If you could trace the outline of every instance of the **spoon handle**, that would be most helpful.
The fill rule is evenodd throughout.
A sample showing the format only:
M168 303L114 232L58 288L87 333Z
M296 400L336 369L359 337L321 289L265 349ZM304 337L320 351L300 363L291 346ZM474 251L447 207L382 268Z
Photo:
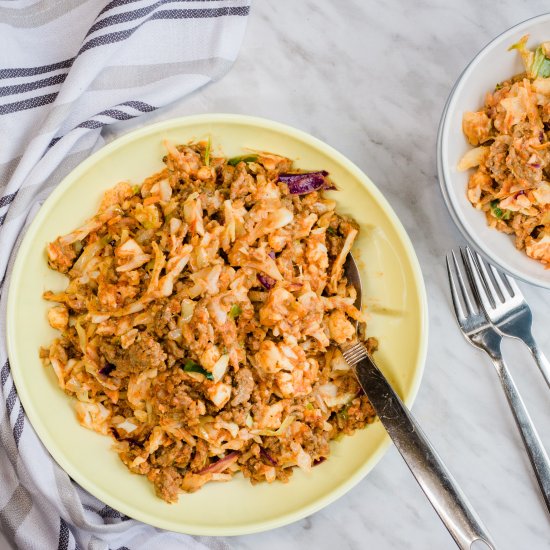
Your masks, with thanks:
M484 548L494 550L494 546L485 528L466 497L414 418L369 355L364 345L357 342L342 349L344 357L353 370L382 423L425 494L460 549L470 550L473 543L477 541L475 548L480 550Z

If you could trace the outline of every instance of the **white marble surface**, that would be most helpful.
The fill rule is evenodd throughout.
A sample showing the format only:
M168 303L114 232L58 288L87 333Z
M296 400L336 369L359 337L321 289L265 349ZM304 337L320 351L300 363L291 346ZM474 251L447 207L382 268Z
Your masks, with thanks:
M411 237L422 266L429 296L430 318L429 351L424 379L413 411L493 535L498 550L536 550L550 548L550 523L495 373L487 358L464 341L452 318L443 259L446 251L462 242L445 209L437 184L435 151L436 131L443 105L455 79L471 58L493 37L518 22L544 12L548 4L542 0L490 2L434 0L367 2L361 0L337 2L279 0L275 2L255 1L239 60L224 78L190 97L168 112L155 114L152 121L172 115L211 112L234 112L267 117L306 130L343 152L371 177L395 209ZM362 482L341 499L316 514L294 524L264 533L226 539L233 550L364 549L446 550L456 547L413 479L394 447ZM506 343L505 353L545 445L550 450L550 394L521 344ZM550 292L523 285L523 290L533 310L539 341L550 354L549 312Z

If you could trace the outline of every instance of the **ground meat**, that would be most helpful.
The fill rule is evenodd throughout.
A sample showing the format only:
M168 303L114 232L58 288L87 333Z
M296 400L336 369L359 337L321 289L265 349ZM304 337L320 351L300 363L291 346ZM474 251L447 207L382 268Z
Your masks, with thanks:
M165 467L174 465L179 468L183 468L187 467L190 461L192 453L192 449L189 445L185 444L180 441L176 441L172 446L159 448L151 458L150 461L154 466Z
M200 413L199 409L195 400L190 397L186 386L182 384L178 386L170 397L169 402L173 409L185 411L187 416L195 419L199 417Z
M168 340L165 342L165 346L168 353L175 359L183 359L184 355L184 352L181 347L179 347L177 343L173 340Z
M151 337L148 333L145 332L140 334L134 343L129 348L125 350L120 347L110 344L105 344L102 349L107 361L115 365L120 370L132 373L138 373L145 370L164 367L167 356L158 342Z
M141 475L145 475L151 472L151 464L148 462L142 462L136 465L132 465L133 461L141 454L142 450L141 446L137 446L132 445L128 450L122 451L118 453L120 458L132 472Z
M160 338L166 335L167 332L175 328L175 324L173 324L174 313L172 310L173 306L169 303L163 302L161 301L154 306L154 320L150 328L151 331Z
M254 381L251 370L242 367L235 375L233 379L235 384L234 392L234 397L230 406L235 407L249 400L251 394L254 387Z
M349 435L353 434L355 430L363 428L367 424L373 422L376 414L366 395L360 395L353 400L344 410L334 415L329 422L333 425L334 429L331 433L331 437L334 437L339 431Z
M379 344L378 339L373 337L369 337L366 341L365 344L370 355L371 353L371 356L374 352L378 350Z
M194 471L198 471L207 466L208 454L208 446L204 440L199 439L195 448L195 452L193 457L190 463L190 468Z
M157 496L168 502L173 503L177 502L182 482L182 476L175 467L170 466L159 469L156 468L151 470L147 476L149 480L153 482Z
M340 234L347 236L351 230L356 229L354 230L359 230L360 228L357 222L347 216L343 216L335 215L335 218L339 220L339 230Z
M64 244L62 240L58 238L57 240L48 245L48 262L51 268L62 273L67 273L72 267L77 255L72 245L70 244Z
M254 180L247 172L245 163L240 163L236 168L233 176L233 180L231 184L230 197L232 199L237 199L241 197L246 197L255 192L256 188Z
M318 460L327 457L330 453L330 433L322 429L311 432L307 438L304 438L303 446L305 451L310 454L313 460Z
M204 414L204 405L201 400L203 397L202 393L193 388L192 383L196 382L187 375L180 367L177 366L160 374L159 374L153 384L152 393L156 398L153 404L153 409L156 414L161 415L167 413L176 413L183 416L187 426L196 425L201 414Z
M335 233L336 229L332 227L331 223L331 232L327 233L326 243L328 255L333 258L337 256L342 248L344 242L344 238L340 236Z
M253 445L253 454L245 463L241 464L242 473L244 477L250 479L251 483L254 484L265 480L265 474L266 470L271 470L275 467L275 473L276 479L283 482L287 482L290 478L293 472L293 468L284 468L278 464L273 465L274 457L278 455L273 449L261 448L257 445Z
M486 165L493 179L502 185L510 176L510 171L506 164L506 160L511 142L511 137L507 135L503 135L496 138L490 148L489 156L487 158Z
M539 157L535 155L538 163L528 163L529 159L533 153L525 144L524 140L521 140L518 146L510 147L506 161L506 165L515 177L521 180L525 186L534 187L542 180L543 173Z

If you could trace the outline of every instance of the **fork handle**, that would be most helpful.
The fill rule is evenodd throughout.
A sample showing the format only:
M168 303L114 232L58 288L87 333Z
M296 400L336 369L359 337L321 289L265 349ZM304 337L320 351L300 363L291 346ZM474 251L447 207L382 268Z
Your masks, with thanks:
M541 492L548 510L550 513L550 461L523 401L502 356L497 355L492 357L495 366L499 375L501 383L522 438L531 463L536 475Z
M550 363L540 348L531 334L524 336L523 341L528 347L537 365L547 384L550 389Z

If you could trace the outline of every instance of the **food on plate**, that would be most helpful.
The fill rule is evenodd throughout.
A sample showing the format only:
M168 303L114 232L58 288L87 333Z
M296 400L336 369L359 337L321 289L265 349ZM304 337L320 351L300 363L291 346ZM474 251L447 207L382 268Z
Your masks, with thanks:
M356 292L346 279L343 263L358 234L358 223L335 211L336 203L323 192L334 187L326 171L300 172L287 157L261 152L228 159L214 154L210 141L176 146L166 142L165 167L136 186L123 181L105 193L96 215L80 227L47 245L49 267L66 275L69 283L61 292L46 291L43 298L57 303L47 314L50 325L62 333L40 352L45 365L52 368L62 389L75 399L76 416L83 426L114 438L116 453L132 472L146 476L154 485L157 495L168 502L176 502L180 493L196 491L209 481L226 481L239 471L252 482L288 480L295 466L307 471L330 455L329 441L374 421L374 411L336 346L354 337L356 320L364 327L364 316L355 306ZM371 352L378 346L375 338L366 340Z
M527 48L528 34L509 48L519 51L526 71L498 84L493 91L486 94L485 103L481 111L464 113L462 126L465 136L474 148L469 150L460 161L458 168L462 170L476 169L469 177L467 196L472 205L485 212L488 225L515 237L515 245L530 257L550 268L550 49L550 42L545 42L532 51Z

